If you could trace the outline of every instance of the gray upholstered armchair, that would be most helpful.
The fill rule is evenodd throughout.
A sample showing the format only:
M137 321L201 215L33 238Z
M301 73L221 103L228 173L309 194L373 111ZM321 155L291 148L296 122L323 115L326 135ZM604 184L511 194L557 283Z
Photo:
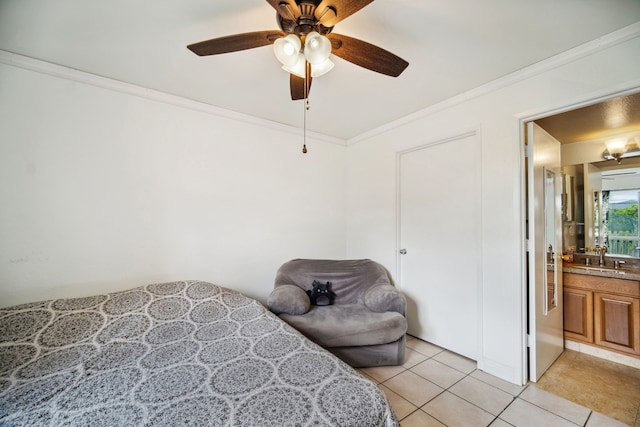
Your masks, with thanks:
M406 320L406 301L403 295L394 287L387 271L382 265L370 260L325 260L295 259L282 265L277 272L274 289L268 299L269 309L313 341L324 347L354 367L365 367L389 365L398 365L404 363ZM310 290L315 280L322 283L331 282L336 296L332 305L322 306L311 305L306 290Z

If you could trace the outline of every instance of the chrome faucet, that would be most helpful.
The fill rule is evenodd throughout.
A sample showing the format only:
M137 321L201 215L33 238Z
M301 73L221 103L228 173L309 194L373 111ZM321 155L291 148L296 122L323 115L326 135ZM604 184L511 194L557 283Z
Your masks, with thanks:
M605 264L605 254L607 250L607 246L605 245L604 245L600 247L598 251L599 259L599 266L604 266Z
M627 263L623 260L614 260L614 268L620 268Z

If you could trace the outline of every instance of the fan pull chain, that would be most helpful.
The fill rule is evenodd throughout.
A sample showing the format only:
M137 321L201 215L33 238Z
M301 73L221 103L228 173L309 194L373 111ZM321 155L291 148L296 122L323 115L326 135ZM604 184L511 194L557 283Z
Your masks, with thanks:
M307 114L307 110L309 110L309 100L305 98L304 103L304 115L303 124L304 128L303 133L303 148L302 150L303 154L307 154L306 141L306 130Z
M308 84L310 76L310 64L307 62L305 62L305 67L304 90L304 107L303 130L303 146L302 153L305 154L307 153L306 140L306 131L307 113L308 108L309 110L308 89L309 88Z
M306 122L308 106L308 99L305 99L304 105L304 109L303 130L303 146L302 153L305 154L307 153L306 140Z

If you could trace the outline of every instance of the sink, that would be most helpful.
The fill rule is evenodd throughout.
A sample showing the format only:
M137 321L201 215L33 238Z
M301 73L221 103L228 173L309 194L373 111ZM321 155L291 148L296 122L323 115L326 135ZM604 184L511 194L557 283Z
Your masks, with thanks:
M621 271L621 270L610 267L591 266L583 265L572 265L571 268L581 269L583 269L581 270L602 272L620 274L625 274L625 271Z

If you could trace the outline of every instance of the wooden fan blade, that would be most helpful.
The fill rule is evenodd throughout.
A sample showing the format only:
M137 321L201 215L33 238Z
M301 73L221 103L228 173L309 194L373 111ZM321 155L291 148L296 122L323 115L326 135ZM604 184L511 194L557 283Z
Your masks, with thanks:
M191 44L186 47L199 56L215 55L250 49L271 44L277 39L286 36L284 32L277 30L250 32L216 38Z
M290 83L291 99L295 101L296 100L301 100L305 99L305 79L297 76L293 74L290 74ZM306 97L308 98L309 93L311 86L312 79L310 76L307 80Z
M372 2L374 0L324 0L316 7L315 16L325 27L332 27L337 23L357 12ZM331 12L327 13L327 8L332 9L335 13L335 18ZM323 19L323 15L327 17Z
M361 40L339 34L331 33L326 36L332 41L332 54L333 54L354 64L376 72L394 77L399 76L410 63L392 53L381 48Z
M300 15L300 10L298 5L295 0L266 0L277 12L281 17L287 20L295 21Z

